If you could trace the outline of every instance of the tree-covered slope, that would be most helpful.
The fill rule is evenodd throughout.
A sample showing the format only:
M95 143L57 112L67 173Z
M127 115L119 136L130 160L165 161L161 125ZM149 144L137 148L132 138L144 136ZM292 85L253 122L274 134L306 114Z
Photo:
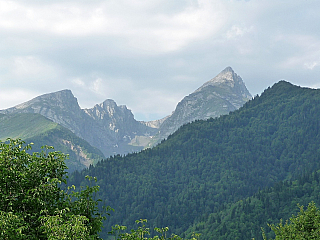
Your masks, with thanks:
M267 224L278 224L282 218L284 222L299 211L298 205L307 206L311 201L315 202L317 206L320 206L320 176L318 172L308 173L297 176L297 180L280 182L276 183L273 187L269 187L258 192L254 195L234 203L223 204L215 213L208 214L204 214L198 223L188 229L186 235L190 235L193 232L201 232L201 239L223 240L228 239L232 240L236 239L243 240L248 239L263 240L261 226L268 237L268 239L275 236Z
M122 157L120 156L111 157L80 173L76 172L73 176L72 183L79 184L80 175L89 175L98 177L98 184L101 188L99 196L115 209L115 213L109 218L106 224L106 231L115 223L131 226L135 219L147 218L151 225L162 226L170 226L173 231L179 234L184 231L206 213L212 213L224 204L238 201L257 192L259 188L264 188L270 186L279 181L291 179L292 175L298 174L309 169L319 169L320 143L319 129L320 125L320 91L295 86L287 82L281 81L258 96L248 102L240 109L222 117L205 121L198 121L184 126L156 147Z
M103 156L101 151L93 147L84 140L78 137L69 130L54 122L38 114L30 113L20 113L16 114L12 114L0 115L0 140L4 141L8 138L16 139L19 138L29 143L34 142L33 150L40 152L41 150L41 146L46 145L53 146L55 150L63 152L69 155L69 159L66 159L66 164L68 167L70 172L88 167L90 164L94 164L105 157Z

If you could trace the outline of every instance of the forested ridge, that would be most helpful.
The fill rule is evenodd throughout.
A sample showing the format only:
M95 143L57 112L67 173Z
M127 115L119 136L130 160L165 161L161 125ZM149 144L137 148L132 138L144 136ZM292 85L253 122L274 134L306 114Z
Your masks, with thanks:
M222 117L205 121L198 121L185 125L156 147L124 156L114 156L100 162L95 166L81 172L76 172L70 176L70 184L84 185L83 176L88 175L97 177L100 188L99 197L116 210L105 222L105 233L115 224L122 224L131 227L136 219L147 218L151 226L170 226L171 230L182 235L191 225L196 224L196 230L201 231L201 224L211 224L210 220L205 220L210 213L214 214L226 208L226 204L232 204L257 193L259 189L268 188L281 181L292 181L300 175L320 168L319 128L320 124L320 90L297 87L285 81L281 81L251 100L238 110ZM216 235L225 236L220 239L227 239L223 230ZM209 235L204 234L202 239L207 239ZM225 227L232 227L225 222Z
M230 239L248 239L263 240L262 235L261 226L269 238L274 237L274 233L267 224L277 224L281 218L283 222L299 211L297 204L307 206L311 201L315 202L317 206L320 206L320 175L318 171L311 173L305 173L298 176L296 181L282 181L277 183L272 187L268 187L247 198L240 200L235 203L229 203L221 205L216 213L204 214L201 220L193 226L188 229L186 233L201 232L201 239L215 239L219 240Z

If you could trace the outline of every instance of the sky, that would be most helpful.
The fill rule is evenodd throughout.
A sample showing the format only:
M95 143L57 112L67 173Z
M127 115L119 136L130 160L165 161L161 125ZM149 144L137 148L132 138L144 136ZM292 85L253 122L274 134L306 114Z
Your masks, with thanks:
M320 88L320 0L152 0L16 0L12 1L0 0L0 110L11 107L40 95L65 89L70 89L78 100L80 108L91 108L107 99L112 99L119 105L126 105L133 113L137 120L156 120L171 114L178 102L229 66L241 77L252 95L260 94L267 88L280 80L285 80L302 87Z

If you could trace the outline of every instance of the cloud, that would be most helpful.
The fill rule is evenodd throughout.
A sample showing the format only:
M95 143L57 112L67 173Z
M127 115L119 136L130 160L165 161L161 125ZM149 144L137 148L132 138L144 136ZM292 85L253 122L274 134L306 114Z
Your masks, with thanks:
M233 25L231 29L227 31L226 35L227 39L231 39L241 37L245 34L251 32L253 30L253 26L249 27L243 27L235 25Z
M46 77L56 73L57 69L56 69L48 64L44 61L35 56L17 56L12 58L12 74L19 78L23 77L25 79L37 78Z
M288 34L286 35L281 35L277 37L277 45L284 45L284 49L291 49L289 53L285 54L286 58L281 64L282 67L291 69L298 68L305 68L311 70L318 66L320 61L320 40L311 35ZM292 51L293 48L296 51Z
M37 56L31 55L25 56L19 56L1 57L0 60L1 67L0 70L0 76L3 86L8 86L10 87L14 86L22 88L32 88L33 84L38 85L38 89L41 86L48 86L52 87L54 82L56 83L62 80L57 80L61 73L59 68L47 62L41 58Z
M163 0L97 0L93 1L63 0L40 1L36 0L0 0L0 98L5 99L11 92L20 95L20 101L27 101L29 96L66 89L71 89L82 107L90 107L109 98L132 109L134 114L145 120L155 117L163 117L171 113L178 101L212 78L227 66L231 66L243 79L253 95L261 92L276 81L286 79L301 85L313 86L318 84L320 57L320 36L317 24L320 20L318 0L286 0L282 1L270 0L177 0L173 1ZM8 99L0 102L0 108L14 102Z
M64 37L84 37L88 36L115 37L124 40L127 50L150 52L168 52L178 50L185 46L192 41L205 38L217 32L222 27L226 20L224 6L219 1L199 0L197 4L190 0L188 4L184 4L173 13L167 12L165 8L157 12L157 7L163 5L168 5L167 1L156 1L154 4L147 1L99 1L87 3L75 1L65 2L54 2L46 4L27 4L23 2L14 2L0 1L0 28L6 30L24 32L39 32Z
M23 102L27 99L29 100L39 95L40 93L36 91L32 91L16 88L18 89L6 89L6 91L2 91L0 95L1 108L0 109L4 109L15 106Z
M83 81L79 78L74 78L76 79L72 79L72 83L73 83L77 86L85 88L86 86L84 81Z
M218 32L226 21L225 17L222 13L224 9L222 4L215 4L211 1L199 1L199 5L195 6L188 6L180 12L174 15L162 14L156 15L150 18L154 23L152 29L148 29L150 26L145 26L140 29L140 33L137 35L141 35L148 30L149 34L147 38L133 38L132 46L135 46L141 49L152 51L156 51L167 52L179 50L191 42L200 40L208 37Z
M311 70L312 70L317 66L320 64L320 60L318 61L308 62L304 64L305 67Z
M95 80L94 80L91 85L89 89L95 93L100 94L102 94L102 80L103 79L99 78Z

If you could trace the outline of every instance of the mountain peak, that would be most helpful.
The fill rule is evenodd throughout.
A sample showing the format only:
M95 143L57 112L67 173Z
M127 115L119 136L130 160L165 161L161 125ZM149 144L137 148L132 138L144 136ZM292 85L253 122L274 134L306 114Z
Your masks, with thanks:
M54 106L60 107L63 109L70 108L74 109L78 109L79 107L77 100L74 96L71 90L67 89L63 90L62 90L55 92L49 93L38 96L26 102L19 104L15 106L1 111L2 112L6 113L19 112L32 112L39 113L40 109L49 108L53 107Z
M233 69L229 66L225 68L221 73L225 73L229 72L234 73Z
M71 99L75 98L71 90L67 89L66 89L58 91L49 93L48 93L41 95L29 101L37 100L42 99L40 100L49 99L61 99L59 100L67 99Z
M243 83L242 79L235 73L231 67L227 67L222 71L218 74L218 75L202 85L197 91L201 90L206 87L211 86L217 86L224 85L228 86L232 88L234 87L236 82L240 82Z
M252 98L241 77L236 74L231 67L227 67L215 77L204 84L194 92L182 99L178 104L172 115L170 116L160 125L159 130L158 139L163 139L167 137L181 126L186 123L201 119L206 119L226 114L239 108L248 100Z
M110 108L108 107L114 108L118 107L115 101L111 99L107 99L102 103L99 105L103 108Z
M58 94L70 95L74 96L71 90L69 89L64 89L62 90L61 90L54 92L46 94L43 95Z
M201 91L209 87L219 87L233 89L239 92L243 95L243 97L250 99L251 95L246 88L244 83L241 77L235 73L233 69L229 66L228 66L215 77L205 83L199 88L194 92L198 92Z

